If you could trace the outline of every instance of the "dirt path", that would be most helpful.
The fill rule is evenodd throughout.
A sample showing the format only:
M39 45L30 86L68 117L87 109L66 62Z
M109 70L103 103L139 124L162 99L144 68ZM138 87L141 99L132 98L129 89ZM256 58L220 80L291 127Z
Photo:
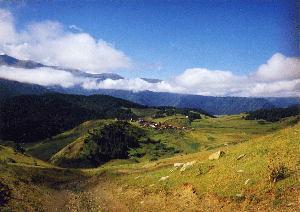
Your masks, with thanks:
M113 193L110 181L106 178L102 176L96 176L85 182L78 182L72 185L68 184L69 189L63 188L55 192L52 203L47 207L46 211L52 212L54 211L69 212L88 212L92 211L107 212L129 212L128 208L117 199L119 198L115 195ZM66 187L66 185L62 185L61 187Z
M100 211L125 212L129 212L128 208L118 200L118 197L112 193L112 189L110 186L110 181L109 183L107 179L106 181L102 182L101 182L96 186L90 189L89 188L88 194L93 198L94 202L98 207L99 210L100 208Z

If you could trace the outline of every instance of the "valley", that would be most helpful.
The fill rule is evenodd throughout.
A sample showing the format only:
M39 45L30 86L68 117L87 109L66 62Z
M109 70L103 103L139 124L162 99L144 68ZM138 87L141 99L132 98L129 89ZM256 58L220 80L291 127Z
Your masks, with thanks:
M1 141L0 157L1 211L254 211L258 210L267 211L299 211L300 185L299 137L300 128L298 115L287 116L272 122L260 119L248 120L249 113L215 117L198 109L150 108L129 104L120 100L118 106L126 111L131 111L135 116L122 119L97 118L83 122L76 126L38 141L22 143L5 140ZM221 150L225 154L217 160L209 160L209 156ZM90 101L89 108L95 108Z
M300 96L299 1L171 1L15 1L0 1L0 212L258 212L300 212Z

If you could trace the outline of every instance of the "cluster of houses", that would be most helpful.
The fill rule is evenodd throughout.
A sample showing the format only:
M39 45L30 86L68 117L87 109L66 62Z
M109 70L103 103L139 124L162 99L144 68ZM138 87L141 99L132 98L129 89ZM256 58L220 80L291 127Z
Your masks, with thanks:
M146 120L143 118L138 118L138 120L136 122L140 123L143 127L155 128L162 129L184 129L187 127L177 127L172 125L168 125L162 124L159 122L155 122ZM183 117L179 117L181 119L183 119ZM177 120L179 118L177 117L176 117Z

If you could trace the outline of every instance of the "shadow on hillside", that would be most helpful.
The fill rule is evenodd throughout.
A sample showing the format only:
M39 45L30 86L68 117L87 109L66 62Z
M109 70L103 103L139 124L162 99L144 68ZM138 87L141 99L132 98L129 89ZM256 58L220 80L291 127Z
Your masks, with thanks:
M63 135L59 135L52 138L51 141L63 140L66 139L75 137L79 137L80 133L75 132L71 132L73 133Z
M90 159L74 159L60 158L55 164L60 167L63 168L96 168L106 163L108 162L106 162L94 161Z

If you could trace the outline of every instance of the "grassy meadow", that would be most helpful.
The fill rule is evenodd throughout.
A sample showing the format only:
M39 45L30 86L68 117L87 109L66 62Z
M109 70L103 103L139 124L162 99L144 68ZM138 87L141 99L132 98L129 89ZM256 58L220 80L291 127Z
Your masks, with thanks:
M0 199L3 203L1 211L49 211L53 208L63 211L258 211L300 211L300 123L296 123L296 117L290 117L284 118L277 122L268 122L264 120L245 120L245 114L225 116L213 118L202 115L202 119L196 119L191 122L180 114L153 119L157 109L131 109L135 114L154 123L175 126L170 128L144 126L136 122L130 122L130 124L146 132L145 138L151 138L151 142L141 143L139 148L131 150L129 159L113 159L95 168L61 168L57 162L64 158L76 158L85 144L84 139L90 131L117 121L113 120L97 120L85 122L71 130L62 133L50 139L24 145L25 153L20 152L8 146L0 145ZM208 156L220 150L226 154L218 160L209 160ZM182 165L189 162L185 169L181 171ZM173 165L177 163L181 163L178 168Z
M300 124L271 133L265 130L265 136L256 137L246 142L241 142L235 145L222 146L217 149L226 152L225 157L212 161L208 160L208 156L216 151L216 149L204 151L186 155L184 154L150 163L146 162L137 164L107 164L93 171L107 170L108 176L114 180L115 184L115 190L122 199L132 211L149 211L153 210L162 211L193 211L198 210L219 211L224 207L225 211L237 210L254 211L258 208L267 211L295 211L299 209L300 173L300 152L299 147L300 143L299 136ZM196 163L190 166L183 172L174 168L174 163L185 163L195 161ZM165 181L161 177L168 177Z

